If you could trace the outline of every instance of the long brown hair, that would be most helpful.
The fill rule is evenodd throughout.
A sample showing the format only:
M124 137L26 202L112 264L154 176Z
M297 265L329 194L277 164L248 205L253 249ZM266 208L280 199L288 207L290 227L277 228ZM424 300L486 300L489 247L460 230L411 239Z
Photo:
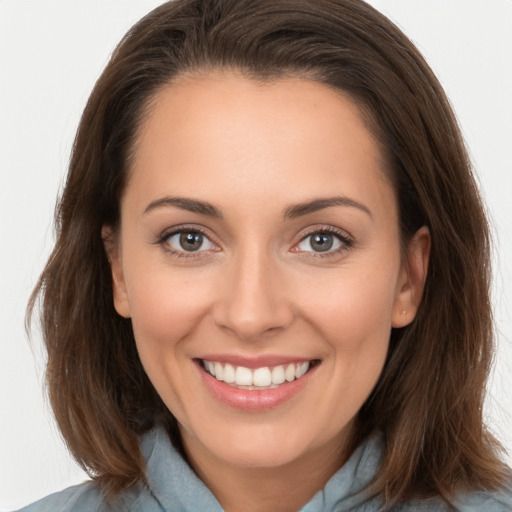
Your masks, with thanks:
M29 303L29 318L38 296L41 300L44 337L48 353L47 384L53 410L63 435L75 459L112 495L146 478L137 438L158 422L164 422L177 443L177 424L151 385L138 358L130 321L117 315L113 306L111 274L101 235L102 225L118 226L120 199L126 182L137 129L155 92L182 74L218 68L237 69L253 79L266 80L295 75L324 83L347 93L359 106L386 154L389 175L397 190L402 238L404 242L421 226L428 225L432 239L430 263L423 301L412 325L392 331L388 360L376 388L359 413L355 444L375 430L382 432L386 447L375 487L389 503L422 496L440 495L448 499L459 489L495 489L504 482L506 468L498 457L499 446L483 425L482 412L485 387L492 357L493 339L489 292L489 238L486 218L457 123L440 84L412 43L386 18L361 0L173 0L154 10L132 28L118 46L90 96L75 139L67 181L56 213L57 243Z

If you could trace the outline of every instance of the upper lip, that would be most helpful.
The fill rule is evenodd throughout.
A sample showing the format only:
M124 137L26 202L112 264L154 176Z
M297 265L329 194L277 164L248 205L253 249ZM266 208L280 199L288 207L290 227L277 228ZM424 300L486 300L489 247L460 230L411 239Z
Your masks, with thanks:
M312 358L297 356L273 355L262 355L250 357L246 356L227 354L206 354L197 358L197 359L209 361L213 362L228 363L234 366L240 366L252 369L264 367L272 367L294 363L301 363L314 360L316 358Z

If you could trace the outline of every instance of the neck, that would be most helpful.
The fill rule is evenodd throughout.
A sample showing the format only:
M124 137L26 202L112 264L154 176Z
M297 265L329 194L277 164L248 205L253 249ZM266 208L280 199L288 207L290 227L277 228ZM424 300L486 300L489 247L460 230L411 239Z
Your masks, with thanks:
M215 458L195 446L191 449L190 442L185 435L184 442L190 463L196 473L216 497L225 512L282 512L297 511L311 499L315 493L322 489L330 478L342 465L347 459L343 443L339 439L335 439L327 445L286 464L276 467L268 467L260 468L235 466Z

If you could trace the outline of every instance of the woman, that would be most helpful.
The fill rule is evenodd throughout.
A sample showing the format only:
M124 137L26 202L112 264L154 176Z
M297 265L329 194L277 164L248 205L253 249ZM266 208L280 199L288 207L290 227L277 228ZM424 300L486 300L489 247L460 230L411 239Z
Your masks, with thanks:
M59 425L74 456L96 481L41 501L26 510L340 510L415 509L506 510L511 506L507 469L497 456L497 444L482 425L482 399L492 348L488 287L488 227L457 126L439 83L409 41L387 20L361 1L176 1L161 6L138 23L124 38L91 95L77 135L68 178L60 205L57 243L33 297L41 293L51 402Z

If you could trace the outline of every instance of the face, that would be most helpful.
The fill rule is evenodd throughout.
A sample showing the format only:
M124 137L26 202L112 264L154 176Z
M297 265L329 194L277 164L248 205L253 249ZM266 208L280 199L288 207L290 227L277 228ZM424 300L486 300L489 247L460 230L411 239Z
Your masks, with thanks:
M218 72L202 78L187 78L158 92L138 135L130 178L121 202L121 224L115 247L110 249L116 310L123 316L131 318L140 358L152 384L177 419L190 459L206 457L218 464L257 468L277 467L314 457L339 456L356 414L377 382L385 360L391 328L404 326L414 318L426 267L427 233L418 233L405 261L400 247L396 199L385 170L381 151L352 101L322 84L292 78L262 85L236 74Z

